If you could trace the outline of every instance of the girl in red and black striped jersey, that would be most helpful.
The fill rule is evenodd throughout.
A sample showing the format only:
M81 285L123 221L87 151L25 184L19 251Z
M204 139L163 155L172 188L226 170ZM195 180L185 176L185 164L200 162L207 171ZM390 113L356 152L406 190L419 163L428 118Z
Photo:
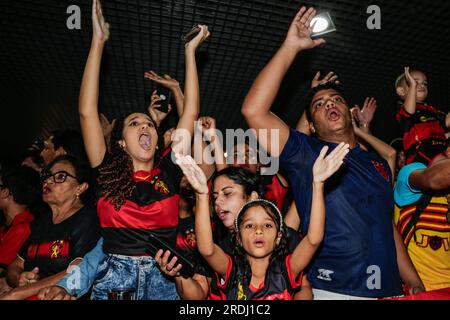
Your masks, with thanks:
M303 238L291 254L286 254L286 238L281 213L273 203L263 199L251 200L242 207L235 220L235 232L234 243L237 248L236 253L232 256L228 254L213 241L209 206L207 181L203 172L195 163L191 156L179 157L179 164L190 183L196 192L196 221L195 228L198 247L200 252L216 273L218 285L221 289L220 294L214 298L230 300L278 299L291 300L295 290L301 283L302 271L309 263L323 239L325 219L324 197L323 193L325 180L336 172L340 167L346 154L349 150L349 145L342 143L325 158L328 147L323 148L313 167L313 191L311 219L307 235Z
M103 135L98 113L99 80L101 59L105 44L109 37L109 24L105 22L99 0L93 0L92 16L93 28L93 35L90 52L86 64L80 91L79 108L81 126L86 150L91 166L97 168L100 196L97 208L104 240L103 250L107 256L99 267L93 290L92 299L106 299L112 290L133 290L137 299L178 299L174 283L162 275L154 259L146 254L146 242L150 233L155 234L163 240L175 245L178 216L178 187L182 175L177 166L171 161L172 155L167 153L159 159L157 150L162 151L163 147L159 145L159 138L154 120L146 114L138 112L130 114L117 124L112 133L111 153L107 153L107 148ZM198 80L195 57L196 48L210 35L206 26L200 26L200 33L185 45L185 87L184 110L180 118L172 147L174 153L187 153L190 149L191 139L199 110Z

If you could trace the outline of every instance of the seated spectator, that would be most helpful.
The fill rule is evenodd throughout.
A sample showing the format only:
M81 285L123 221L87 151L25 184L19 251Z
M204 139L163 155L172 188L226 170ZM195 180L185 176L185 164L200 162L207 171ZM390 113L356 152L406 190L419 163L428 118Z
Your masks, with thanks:
M419 162L412 163L404 167L399 173L394 195L396 204L394 220L397 228L402 236L409 255L424 284L427 291L435 290L450 287L450 216L448 199L450 198L450 147L448 147L447 152L428 167Z
M32 169L27 167L20 167L2 173L0 177L0 209L3 213L5 217L6 223L0 230L0 295L10 289L6 282L6 271L9 265L15 260L20 248L30 235L30 224L34 217L29 209L41 198L41 186L39 178L39 174Z
M99 239L100 233L98 218L95 209L88 205L90 196L89 191L90 169L73 157L64 156L55 159L44 172L42 177L43 185L43 201L49 205L50 209L47 213L43 215L32 224L30 237L26 240L14 262L9 265L7 275L8 284L15 288L4 295L0 299L25 299L37 294L40 289L54 284L66 274L66 269L71 265L76 265L81 261L83 256L93 248Z

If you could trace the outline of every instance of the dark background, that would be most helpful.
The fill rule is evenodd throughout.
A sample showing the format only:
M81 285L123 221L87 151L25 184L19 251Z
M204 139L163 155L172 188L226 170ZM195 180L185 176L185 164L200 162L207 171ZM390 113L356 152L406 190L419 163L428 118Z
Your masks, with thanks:
M361 104L366 96L377 97L379 106L373 125L373 132L387 142L398 136L395 119L396 105L394 81L406 65L424 70L429 78L429 102L444 111L449 111L449 39L448 18L450 5L448 1L391 1L322 0L314 1L249 0L244 1L228 0L103 0L103 12L111 27L111 36L103 56L100 109L111 119L147 105L147 96L155 86L143 77L144 70L153 69L160 73L167 73L183 82L184 78L183 46L179 37L197 23L208 24L212 36L202 47L198 55L201 96L201 114L217 117L219 129L246 127L240 112L242 102L255 77L282 42L291 21L301 4L312 5L320 11L330 11L338 31L327 36L327 45L300 55L286 78L273 110L291 126L295 125L303 109L302 101L310 81L317 70L328 71L332 70L339 74L349 101ZM91 1L33 0L0 1L0 61L1 65L0 126L0 158L14 158L38 136L46 137L52 129L72 127L78 129L77 101L83 68L89 50L91 35ZM73 4L81 7L81 30L70 30L66 27L67 7ZM377 4L381 9L381 30L367 30L367 6Z

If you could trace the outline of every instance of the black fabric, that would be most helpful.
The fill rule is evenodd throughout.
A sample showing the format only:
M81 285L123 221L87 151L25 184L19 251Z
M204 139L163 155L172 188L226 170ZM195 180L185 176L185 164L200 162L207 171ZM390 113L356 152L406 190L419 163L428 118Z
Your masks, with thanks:
M276 259L271 262L266 273L263 287L255 291L250 288L251 278L251 273L245 274L243 266L234 259L232 259L230 273L226 283L223 288L220 288L220 295L221 299L232 300L291 300L295 291L289 278L285 257L282 259Z
M190 217L179 219L179 222L177 230L177 239L176 248L191 262L195 265L195 273L197 273L209 277L214 277L214 272L198 251L197 246L197 241L195 233L195 216L191 215Z
M58 224L53 224L51 212L47 212L32 223L30 236L19 251L19 256L24 259L24 271L30 271L35 267L39 267L39 275L41 279L55 274L65 270L74 259L82 257L88 252L94 248L100 237L100 231L98 219L95 209L84 207L64 221Z
M104 240L103 250L108 253L127 255L144 255L146 251L146 242L151 232L167 243L174 246L176 239L176 226L178 218L178 197L180 181L183 175L181 170L172 160L172 154L170 150L158 161L158 165L151 171L145 180L140 180L142 173L145 177L147 172L141 171L134 173L135 186L131 195L128 199L132 204L125 202L117 212L109 200L99 199L97 208ZM111 155L107 153L100 166L95 169L98 178L100 168L112 160ZM96 189L100 191L100 186Z

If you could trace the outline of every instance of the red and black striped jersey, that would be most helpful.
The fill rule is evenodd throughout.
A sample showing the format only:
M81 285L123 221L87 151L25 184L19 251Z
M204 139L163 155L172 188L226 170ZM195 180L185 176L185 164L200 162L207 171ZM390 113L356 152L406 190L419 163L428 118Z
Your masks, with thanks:
M176 230L178 223L178 216L179 186L182 176L182 171L171 159L171 154L166 152L156 167L150 171L138 171L133 174L133 179L135 186L130 197L124 203L117 212L110 200L103 197L98 200L97 209L104 240L103 251L109 253L127 255L147 255L146 248L147 241L150 233L154 233L162 240L174 246L176 242Z

